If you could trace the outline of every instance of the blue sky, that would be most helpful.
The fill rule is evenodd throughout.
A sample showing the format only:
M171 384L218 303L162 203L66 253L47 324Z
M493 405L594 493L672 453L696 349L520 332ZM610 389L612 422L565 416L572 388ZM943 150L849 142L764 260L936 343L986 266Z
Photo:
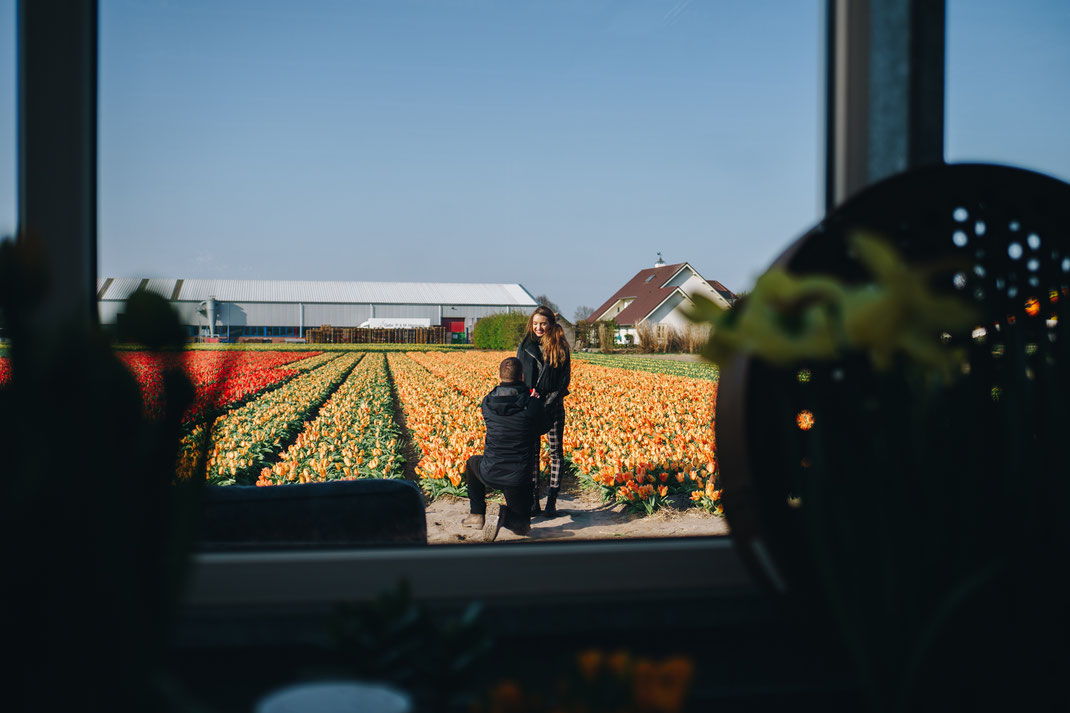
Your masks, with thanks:
M534 294L547 293L570 317L577 304L596 306L661 252L668 263L685 261L734 290L744 290L785 245L819 218L821 191L821 1L709 2L702 0L411 0L282 2L274 0L101 0L99 262L102 275L303 279L520 282ZM1064 129L1070 110L1070 2L952 0L948 5L948 159L1006 161L1070 179L1070 142ZM14 0L0 0L0 99L0 143L0 234L14 229Z

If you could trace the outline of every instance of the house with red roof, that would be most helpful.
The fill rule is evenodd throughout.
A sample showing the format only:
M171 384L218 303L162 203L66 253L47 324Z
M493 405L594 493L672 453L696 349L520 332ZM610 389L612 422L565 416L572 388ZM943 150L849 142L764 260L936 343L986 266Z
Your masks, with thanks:
M589 322L614 320L617 325L617 341L638 343L637 327L642 321L651 324L659 338L663 337L669 328L684 331L690 323L684 314L685 310L694 305L694 296L700 295L727 309L737 297L720 282L706 280L689 263L664 264L659 253L654 267L641 270L588 317Z

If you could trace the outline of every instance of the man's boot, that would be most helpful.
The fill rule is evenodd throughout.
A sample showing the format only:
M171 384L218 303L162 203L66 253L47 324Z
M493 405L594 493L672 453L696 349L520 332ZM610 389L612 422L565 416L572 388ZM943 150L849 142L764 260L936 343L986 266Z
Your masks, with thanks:
M557 514L556 503L559 491L559 487L550 487L548 490L547 502L544 510L544 514L546 518L556 517Z
M541 511L539 500L539 488L538 481L535 481L533 488L533 498L530 513L533 516L538 515Z

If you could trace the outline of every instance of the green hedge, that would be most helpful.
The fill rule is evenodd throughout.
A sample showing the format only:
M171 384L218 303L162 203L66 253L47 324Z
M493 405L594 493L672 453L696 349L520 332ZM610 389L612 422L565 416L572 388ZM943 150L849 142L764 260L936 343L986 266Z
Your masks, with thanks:
M522 313L513 312L490 315L477 321L473 329L472 340L474 346L483 349L506 350L515 350L522 339L527 324L528 316Z

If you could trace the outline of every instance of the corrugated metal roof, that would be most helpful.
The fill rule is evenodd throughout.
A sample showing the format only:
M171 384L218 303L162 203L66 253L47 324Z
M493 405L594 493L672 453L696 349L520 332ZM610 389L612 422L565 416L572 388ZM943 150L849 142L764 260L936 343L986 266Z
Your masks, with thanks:
M167 299L170 299L178 279L172 278L157 278L155 279L149 279L145 289L146 291L155 293L162 296Z
M507 289L515 298L515 304L529 306L533 306L537 305L532 295L520 284L506 284L501 286Z
M142 282L142 278L115 278L101 299L112 300L126 300L130 295L134 293Z
M303 281L214 279L184 279L177 298L181 301L202 301L210 297L229 302L293 302L322 303L408 304L506 305L535 307L536 303L520 284L484 283L451 283ZM136 278L118 278L113 281L101 299L122 301L135 291L143 280ZM169 297L176 284L176 279L151 279L145 288Z

